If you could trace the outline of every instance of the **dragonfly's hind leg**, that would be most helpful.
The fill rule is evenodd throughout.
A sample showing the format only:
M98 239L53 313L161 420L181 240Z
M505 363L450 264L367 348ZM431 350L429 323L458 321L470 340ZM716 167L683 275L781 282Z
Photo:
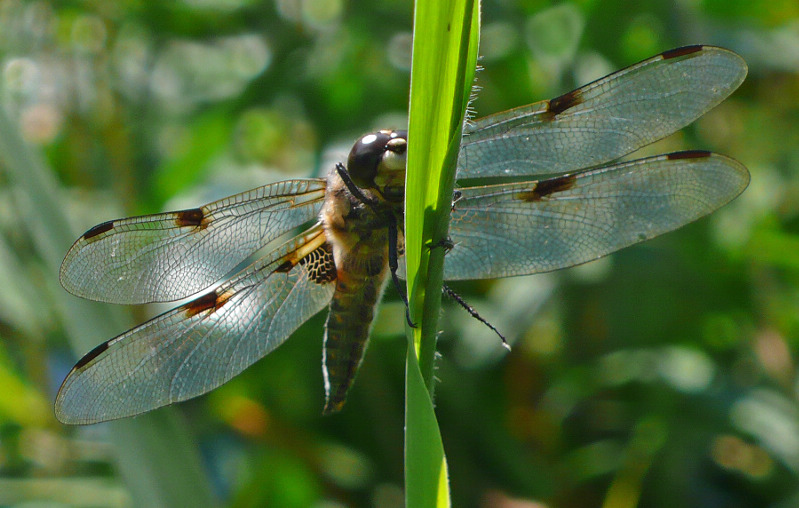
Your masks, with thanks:
M457 293L444 283L442 286L442 292L451 298L464 309L473 317L485 325L498 335L502 342L503 346L510 350L510 347L505 337L490 323L485 319ZM448 253L456 244L448 237L435 243L428 244L428 248L444 248ZM456 196L459 196L459 191L456 191Z
M511 348L505 337L493 325L484 318L457 293L444 283L442 289L443 293L447 295L451 298L470 314L471 316L479 321L492 330L501 340L504 347L510 351Z

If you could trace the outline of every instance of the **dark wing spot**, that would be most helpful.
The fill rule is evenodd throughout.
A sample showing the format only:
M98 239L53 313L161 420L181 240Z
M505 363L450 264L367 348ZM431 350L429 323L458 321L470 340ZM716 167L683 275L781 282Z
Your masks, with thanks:
M675 58L690 54L704 50L704 45L691 45L670 50L663 53L661 55L664 60Z
M702 158L706 158L711 156L711 152L702 150L691 150L690 151L686 151L671 153L665 156L670 160L689 159Z
M574 90L550 100L548 104L547 111L550 115L555 116L561 114L571 108L582 103L583 99L580 90Z
M539 201L543 198L557 192L561 192L570 189L575 185L576 179L576 175L565 175L563 176L540 181L535 184L534 188L528 191L521 192L517 195L517 199L524 201L531 202Z
M205 311L215 311L222 307L230 298L231 294L227 293L218 294L214 291L204 295L188 303L183 306L187 316L190 318Z
M79 360L74 367L72 371L80 369L96 358L106 350L107 350L111 341L109 340L99 345L93 349Z
M195 208L176 212L176 224L180 227L204 227L208 224L204 224L205 214L201 208Z
M288 273L295 265L295 263L290 260L286 260L274 270L274 272L283 273Z
M309 275L310 280L318 284L322 284L329 283L336 280L337 274L334 260L332 250L329 244L325 244L316 249L300 261L307 271Z
M114 227L113 222L115 221L108 221L97 225L88 230L83 236L83 240L89 240L101 234L111 230Z

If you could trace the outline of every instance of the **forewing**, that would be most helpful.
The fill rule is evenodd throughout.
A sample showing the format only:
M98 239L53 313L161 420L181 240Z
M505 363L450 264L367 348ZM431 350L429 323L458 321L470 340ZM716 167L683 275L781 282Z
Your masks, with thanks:
M203 394L224 383L284 342L293 331L327 304L334 291L335 269L331 252L326 243L323 231L317 226L308 233L289 242L253 265L237 278L209 293L153 319L97 347L80 361L68 375L57 395L55 410L57 418L64 423L87 424L131 416Z
M562 176L541 181L458 189L460 193L453 206L450 234L454 246L445 259L444 278L448 280L496 278L545 272L580 264L606 255L622 248L675 229L715 210L739 195L748 184L749 174L745 167L733 159L703 151L676 153L622 163L583 173Z
M214 202L201 208L111 221L95 226L78 239L67 254L61 267L60 280L65 289L77 296L110 303L133 304L180 299L200 292L219 280L250 255L269 242L317 216L324 198L325 181L321 179L283 181L261 187Z
M747 74L747 67L743 59L731 51L712 46L690 46L669 51L617 72L557 98L514 109L478 120L467 128L459 157L457 179L497 176L531 176L554 175L600 165L619 158L684 127L724 100L741 84Z

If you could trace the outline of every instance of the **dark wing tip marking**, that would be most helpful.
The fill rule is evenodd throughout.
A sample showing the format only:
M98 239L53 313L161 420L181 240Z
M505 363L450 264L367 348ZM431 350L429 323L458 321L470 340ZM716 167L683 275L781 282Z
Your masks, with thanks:
M692 45L673 49L662 53L661 55L664 60L675 58L683 56L701 51L705 49L705 45Z
M521 192L517 195L517 199L522 201L533 202L539 201L543 198L558 192L565 191L572 188L576 182L576 175L566 175L537 182L531 190Z
M95 237L100 235L114 228L114 221L108 221L97 225L88 230L83 236L83 240L90 240Z
M176 224L181 227L204 227L208 224L204 224L205 214L202 208L194 208L176 212Z
M666 156L668 160L692 159L707 158L711 156L712 152L707 151L703 150L690 150L688 151L684 151L667 154Z
M215 290L198 298L184 305L183 308L189 318L206 311L215 311L222 307L229 299L231 295L228 293L217 294Z
M78 370L85 366L105 351L109 347L110 339L109 341L103 342L81 358L72 369L73 371Z
M583 101L582 93L578 90L574 90L553 99L549 100L547 107L547 113L548 113L554 116L560 114L577 105L582 103Z

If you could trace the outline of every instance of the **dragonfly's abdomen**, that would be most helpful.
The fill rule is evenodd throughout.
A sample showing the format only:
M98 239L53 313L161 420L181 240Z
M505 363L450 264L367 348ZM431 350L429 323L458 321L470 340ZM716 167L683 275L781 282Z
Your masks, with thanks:
M323 371L326 395L325 413L335 412L341 409L363 358L378 303L383 291L387 279L386 258L381 253L372 259L374 268L381 267L374 273L359 272L339 273L326 325L323 354Z

